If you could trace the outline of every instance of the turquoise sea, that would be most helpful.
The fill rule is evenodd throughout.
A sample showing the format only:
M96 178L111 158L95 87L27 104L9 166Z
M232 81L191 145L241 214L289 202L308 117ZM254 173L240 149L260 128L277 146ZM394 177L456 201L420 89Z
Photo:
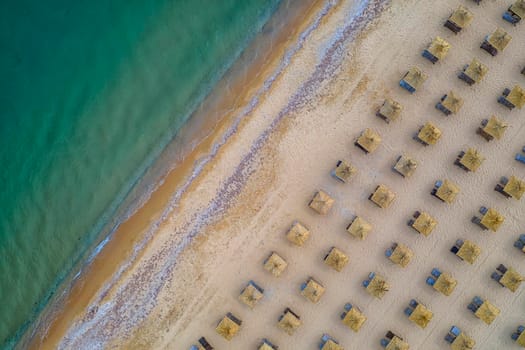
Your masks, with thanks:
M273 13L281 0L124 0L87 0L68 1L4 0L0 5L0 298L0 348L11 348L43 308L63 281L86 256L90 247L101 238L101 229L113 219L119 205L195 108Z

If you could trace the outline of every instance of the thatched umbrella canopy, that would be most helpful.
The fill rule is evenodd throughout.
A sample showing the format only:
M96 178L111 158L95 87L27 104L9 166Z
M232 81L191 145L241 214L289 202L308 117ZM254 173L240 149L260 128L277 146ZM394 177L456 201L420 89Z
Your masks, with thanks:
M306 286L301 292L302 295L313 303L317 303L325 292L325 288L318 282L313 279L314 278L309 278L307 282Z
M437 225L438 221L429 214L425 212L422 212L416 219L412 225L413 228L417 231L425 236L428 236L434 229Z
M447 54L451 46L447 41L442 38L438 36L431 43L428 49L428 50L431 54L439 59L444 59Z
M471 62L467 68L464 73L469 77L475 82L477 82L481 81L488 71L488 67L475 58L473 58Z
M283 273L287 266L287 261L286 263L285 259L280 256L275 252L272 252L269 257L265 260L264 265L265 270L266 270L271 273L276 277L278 277Z
M430 122L427 122L421 129L418 134L418 138L422 140L424 142L431 145L436 144L437 142L440 138L442 134L440 129L438 129L435 125Z
M424 329L432 319L433 315L432 311L431 311L423 305L419 303L413 311L411 315L409 317L410 320L419 326Z
M366 289L369 293L370 294L375 297L381 299L388 290L389 292L389 285L385 279L381 276L377 274L376 274L372 280L370 282Z
M312 199L309 204L309 207L316 211L319 214L324 215L328 213L335 202L335 201L332 197L322 190L318 190L320 191L317 191Z
M380 108L378 113L389 121L393 121L399 118L400 115L402 110L402 105L398 102L397 102L390 98L386 98L383 104Z
M355 306L347 312L345 316L342 320L343 324L344 324L355 332L358 332L366 320L366 318L363 313L361 313Z
M288 335L293 335L293 334L302 324L302 322L298 316L289 309L286 309L283 315L279 321L278 323L278 327L285 331Z
M454 113L460 112L459 111L462 106L464 102L462 98L458 96L455 92L451 91L446 95L446 97L443 102L442 100L442 105L451 112Z
M342 251L335 247L332 247L330 251L324 260L327 265L333 268L337 271L339 272L345 267L349 260L348 256Z
M351 234L353 236L359 239L364 240L371 230L372 229L372 225L362 218L358 216L352 222L347 228L347 232Z
M263 296L263 290L252 282L250 282L243 290L239 296L239 300L251 308L254 308L255 306Z
M521 284L525 279L524 277L520 275L517 271L512 268L508 268L506 272L503 275L499 282L513 292L514 292L518 289Z
M475 345L475 341L464 333L465 332L461 332L454 340L454 341L451 345L451 349L454 350L469 350L473 349Z
M509 101L515 106L519 109L521 109L525 104L525 90L518 85L515 85L507 97L508 102Z
M277 350L277 347L269 344L266 340L263 340L263 343L259 346L258 350Z
M481 224L492 231L495 232L497 231L504 221L504 216L502 215L496 210L492 208L489 208L486 214L484 214L481 220Z
M228 315L227 315L220 321L216 328L216 332L220 335L227 340L231 340L238 332L240 329L240 324L233 319L233 318Z
M461 164L471 171L475 171L479 168L483 161L484 161L485 157L480 154L477 150L473 148L469 148L461 158L460 161Z
M344 348L340 345L331 339L327 340L321 349L322 350L344 350Z
M525 0L516 0L515 3L510 6L509 9L512 12L522 19L525 19Z
M413 253L411 249L407 246L403 244L399 243L394 250L390 258L391 261L401 266L402 267L406 267L409 263L413 257Z
M460 190L458 186L454 183L448 180L444 180L443 184L437 189L436 194L438 197L447 203L452 203L455 199Z
M505 131L508 126L505 122L495 116L492 116L489 120L487 124L483 129L486 133L495 138L499 140L503 135Z
M383 208L388 208L394 200L395 198L395 193L392 191L386 186L382 184L380 184L376 189L370 198L370 200L380 207Z
M377 149L381 142L381 138L379 134L375 131L369 128L366 128L361 134L357 140L357 143L364 149L368 152L371 153Z
M302 246L306 242L309 237L310 233L308 229L305 226L298 222L294 222L293 224L287 233L287 236L288 240L298 246Z
M499 51L503 51L507 45L508 45L512 38L505 30L501 28L497 28L496 31L491 34L487 40L489 43L491 45Z
M457 280L453 278L450 274L445 272L446 273L441 273L441 274L437 279L433 287L440 292L445 295L448 296L453 292L457 284Z
M416 169L418 164L416 160L408 156L403 155L399 159L396 164L395 163L394 169L401 174L406 177L410 177L414 172Z
M505 186L504 185L503 191L508 194L514 198L520 200L523 195L525 192L525 181L521 180L514 176L511 176L509 180Z
M350 163L343 160L339 161L337 166L334 172L335 176L341 180L341 181L345 182L349 181L352 176L357 172L357 169Z
M403 79L403 80L415 89L417 89L425 82L428 77L428 75L424 73L424 72L417 67L415 67L415 66L411 68Z
M449 18L449 20L458 26L458 27L463 28L467 27L473 20L473 14L465 7L461 5L452 13L452 14Z
M400 338L396 336L394 336L390 342L386 347L385 350L409 350L409 344L404 341Z
M463 244L460 248L456 254L458 256L464 260L471 264L473 264L479 255L480 255L481 251L480 247L471 241L467 240L465 240Z
M497 307L490 303L489 301L485 300L475 313L475 315L487 324L491 324L498 315L499 315L500 311Z

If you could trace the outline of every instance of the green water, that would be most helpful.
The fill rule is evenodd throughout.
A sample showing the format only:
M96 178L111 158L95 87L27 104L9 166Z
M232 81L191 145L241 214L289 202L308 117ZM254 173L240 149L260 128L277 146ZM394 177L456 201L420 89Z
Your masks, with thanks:
M196 103L200 101L276 8L280 0L198 0L160 1L114 0L68 1L4 0L0 5L0 206L0 347L10 348L45 305L60 283L98 237L101 227L114 215L116 206L189 116Z

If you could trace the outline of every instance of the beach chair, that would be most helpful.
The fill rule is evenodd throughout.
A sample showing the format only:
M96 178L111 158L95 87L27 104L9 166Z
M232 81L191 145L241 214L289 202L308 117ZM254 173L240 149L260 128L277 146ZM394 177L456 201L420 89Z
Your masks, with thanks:
M432 277L427 277L426 282L426 284L430 286L434 286L436 281L436 279Z
M521 21L521 19L525 18L525 0L518 0L513 4L511 5L503 15L502 18L510 23L515 25Z
M506 31L501 28L497 28L492 34L486 36L480 47L482 49L486 51L493 56L496 56L499 52L504 50L511 40L512 38Z
M521 234L518 238L514 243L514 247L518 248L520 250L524 253L525 253L525 234Z
M515 160L520 162L524 164L525 164L525 155L524 155L517 153L515 157Z
M431 272L431 275L436 278L439 278L440 274L441 276L441 271L437 268L433 268Z
M514 109L516 107L520 110L525 104L525 90L518 85L516 85L511 89L505 88L502 94L498 99L498 103L502 104L510 110Z
M521 70L521 74L524 75L525 75L525 67Z
M192 345L190 348L190 350L214 350L214 349L208 342L204 337L200 337L198 341L199 344L197 345Z

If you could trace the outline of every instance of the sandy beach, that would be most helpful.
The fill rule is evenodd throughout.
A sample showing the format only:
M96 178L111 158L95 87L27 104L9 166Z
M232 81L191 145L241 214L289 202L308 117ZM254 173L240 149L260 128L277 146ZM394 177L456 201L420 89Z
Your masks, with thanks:
M513 293L489 277L500 263L525 275L524 254L512 246L519 234L524 233L523 200L508 199L493 190L501 176L525 178L525 166L513 158L525 145L524 110L509 110L496 101L504 89L525 84L525 76L519 74L525 55L525 24L511 25L500 18L511 2L505 0L483 1L479 6L472 0L416 1L371 1L359 6L356 1L318 1L302 9L302 16L291 17L294 30L286 32L269 53L260 57L242 79L220 82L229 95L224 100L214 95L199 112L204 113L220 102L230 101L218 108L209 134L165 181L141 211L124 223L56 311L47 316L54 321L31 337L31 348L64 348L187 349L203 335L215 349L255 349L265 337L283 349L316 349L324 332L330 334L346 349L380 349L380 340L389 329L404 338L412 349L440 349L448 347L443 338L454 324L476 340L476 349L518 349L509 336L519 324L525 324L523 286ZM484 230L470 221L481 206L496 208L506 219L497 233ZM500 26L513 37L506 50L493 57L479 47L484 37ZM488 142L475 132L482 120L496 114L509 125L502 139ZM502 313L488 326L466 308L475 295L490 300ZM447 297L424 283L434 266L458 279L456 289ZM424 330L409 321L402 311L415 298L433 311L433 318ZM456 35L442 25L458 5L464 5L475 15L472 24ZM472 241L481 247L481 254L472 266L449 252L458 238ZM368 319L357 334L343 325L339 316L348 302L359 307ZM490 69L484 79L470 87L456 76L475 57ZM406 224L416 210L430 213L439 223L429 236L420 235ZM429 75L428 80L412 95L398 86L400 78L414 65ZM458 154L473 146L486 158L476 172L467 172L453 164ZM239 334L228 342L215 332L216 325L228 311L243 321ZM381 300L370 296L361 285L371 271L383 275L391 287ZM447 57L433 65L420 54L437 35L451 44ZM452 180L461 190L451 205L429 195L436 180ZM394 242L406 244L415 254L406 269L394 264L383 253ZM353 143L366 127L377 131L383 140L376 151L367 155ZM250 279L264 288L264 296L252 310L238 300L239 293ZM442 137L435 145L423 146L411 137L429 120L442 130ZM441 97L452 90L465 100L460 112L447 116L434 107ZM399 120L387 123L374 115L387 96L404 106ZM324 190L336 200L328 215L319 215L307 206L316 190ZM302 325L291 337L277 327L277 320L287 306L301 317ZM310 239L300 248L286 240L286 232L296 219L311 229ZM344 230L355 215L365 218L374 227L365 240L357 240ZM367 199L380 183L387 186L397 195L390 208L379 208ZM263 261L274 250L289 262L286 271L277 278L263 269ZM301 295L299 287L311 276L327 289L315 305ZM411 155L419 164L411 178L404 178L390 169L401 154ZM338 160L348 160L358 169L356 175L345 185L330 175ZM350 263L338 272L324 264L323 258L334 245L348 255Z

